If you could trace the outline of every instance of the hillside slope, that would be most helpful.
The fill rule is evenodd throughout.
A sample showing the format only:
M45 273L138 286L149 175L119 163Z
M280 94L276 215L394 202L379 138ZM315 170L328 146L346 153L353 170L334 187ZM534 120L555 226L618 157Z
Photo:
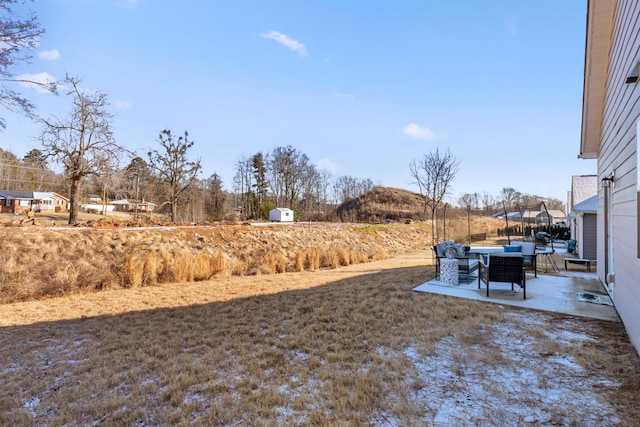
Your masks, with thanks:
M348 201L337 208L337 215L342 221L378 223L388 221L400 221L408 219L422 219L424 210L424 200L419 194L404 190L395 188L383 187L376 187L359 197Z

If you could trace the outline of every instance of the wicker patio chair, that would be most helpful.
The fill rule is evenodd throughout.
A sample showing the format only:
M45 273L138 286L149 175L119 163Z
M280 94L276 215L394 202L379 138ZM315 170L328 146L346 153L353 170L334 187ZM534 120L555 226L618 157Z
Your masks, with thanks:
M459 274L470 276L477 269L479 264L477 259L466 256L455 256L459 263L459 267L458 268ZM440 276L440 260L446 257L445 252L447 246L447 242L442 242L432 247L436 257L436 277L439 278Z
M520 254L501 254L497 255L490 255L488 258L488 266L481 260L479 264L478 285L479 290L483 281L486 285L487 297L489 297L489 286L490 282L494 282L511 283L512 290L514 290L514 284L518 284L523 290L523 299L526 299L526 276L524 266L524 257Z

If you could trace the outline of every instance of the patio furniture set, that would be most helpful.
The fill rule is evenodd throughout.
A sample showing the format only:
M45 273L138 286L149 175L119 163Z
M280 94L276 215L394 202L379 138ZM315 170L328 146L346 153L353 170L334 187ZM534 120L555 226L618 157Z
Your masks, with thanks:
M511 283L512 290L514 290L514 284L518 284L523 291L523 298L526 299L526 271L532 271L537 278L537 256L535 242L515 242L510 245L506 245L501 249L471 250L451 241L437 243L433 248L436 255L436 275L444 284L457 285L460 276L468 277L477 270L478 289L482 288L481 283L485 283L488 298L490 282Z

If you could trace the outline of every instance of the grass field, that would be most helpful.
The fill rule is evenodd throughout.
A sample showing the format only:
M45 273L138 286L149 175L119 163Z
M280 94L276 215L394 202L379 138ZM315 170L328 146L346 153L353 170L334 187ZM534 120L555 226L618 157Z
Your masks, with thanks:
M412 288L434 276L430 251L414 251L388 259L324 270L265 275L216 277L211 280L112 290L0 305L0 425L135 426L179 425L200 426L227 425L273 426L324 425L352 426L457 425L501 425L632 426L640 417L640 362L621 324L504 307L499 305L412 292Z

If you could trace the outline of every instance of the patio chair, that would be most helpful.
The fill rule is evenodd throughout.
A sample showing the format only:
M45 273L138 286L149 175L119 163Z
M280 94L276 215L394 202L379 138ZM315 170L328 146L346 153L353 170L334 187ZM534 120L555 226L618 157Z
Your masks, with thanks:
M477 259L464 256L458 254L454 257L458 260L458 270L459 274L463 274L468 276L476 270L477 270L479 264ZM447 247L454 245L452 241L448 241L444 242L441 242L432 247L436 255L436 277L440 277L440 259L445 258L446 256L446 251Z
M523 259L524 269L526 270L533 271L536 278L537 276L537 260L536 247L535 243L529 242L513 242L511 246L519 246L520 250L518 251L523 255L524 261Z
M501 254L497 255L489 255L488 260L488 265L481 260L479 264L478 285L479 290L483 281L486 285L487 298L489 296L489 287L490 282L511 283L511 289L514 290L514 284L518 284L523 289L523 299L526 299L526 273L524 267L524 257L520 254Z

